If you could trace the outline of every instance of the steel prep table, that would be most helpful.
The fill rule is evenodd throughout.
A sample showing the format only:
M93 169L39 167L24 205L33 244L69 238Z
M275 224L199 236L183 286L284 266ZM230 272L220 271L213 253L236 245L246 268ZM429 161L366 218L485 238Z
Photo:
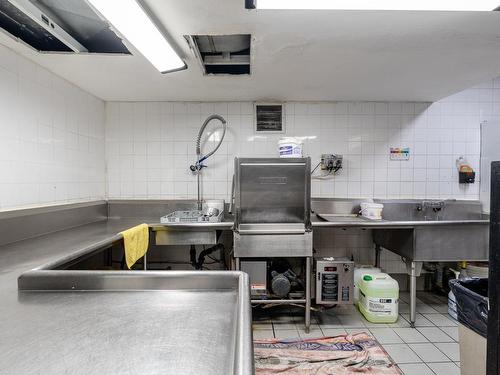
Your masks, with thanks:
M62 264L120 240L118 232L140 222L153 220L130 219L102 221L14 243L0 247L0 336L0 373L11 374L53 373L90 374L139 373L192 374L253 374L253 347L251 329L251 310L247 274L231 271L170 271L166 272L142 271L89 271L53 270ZM44 262L43 266L24 272Z
M11 373L19 374L24 373L120 374L127 373L164 374L253 374L253 351L248 276L241 272L227 271L72 271L38 269L24 273L19 280L19 301L23 307L19 313L27 317L21 326L13 326L1 335L13 346L26 335L33 335L32 339L22 343L22 351L8 357L3 366L8 363ZM32 358L25 353L35 354Z

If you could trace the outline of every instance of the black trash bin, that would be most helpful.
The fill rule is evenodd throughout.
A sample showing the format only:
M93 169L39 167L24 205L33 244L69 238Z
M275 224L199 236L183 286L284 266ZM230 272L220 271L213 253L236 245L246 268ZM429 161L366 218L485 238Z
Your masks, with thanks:
M467 278L469 279L450 280L449 284L456 300L459 325L460 359L461 363L460 365L462 374L469 374L482 375L486 374L486 364L487 328L489 304L488 299L488 278Z

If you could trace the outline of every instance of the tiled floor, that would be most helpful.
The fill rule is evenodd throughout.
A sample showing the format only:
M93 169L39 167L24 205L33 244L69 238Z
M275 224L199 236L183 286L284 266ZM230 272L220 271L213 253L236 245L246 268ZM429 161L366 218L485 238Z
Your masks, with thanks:
M400 293L400 316L397 322L393 324L376 324L368 322L364 318L354 306L340 306L331 309L313 313L311 329L307 335L304 330L303 310L299 308L281 306L258 310L254 310L254 339L274 338L291 338L295 337L308 338L326 336L333 336L347 333L366 332L374 336L406 375L424 375L428 374L445 375L455 375L460 373L460 364L458 340L458 323L447 315L447 303L446 298L429 293L422 292L418 293L416 329L410 328L409 321L409 293Z

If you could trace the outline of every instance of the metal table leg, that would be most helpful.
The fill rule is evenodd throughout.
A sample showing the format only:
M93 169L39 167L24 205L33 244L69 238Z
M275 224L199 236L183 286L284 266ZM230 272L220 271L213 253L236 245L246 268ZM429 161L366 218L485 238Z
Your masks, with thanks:
M147 270L147 256L148 255L144 254L143 261L144 261L143 268L145 270Z
M305 309L305 333L309 333L310 329L311 315L310 317L311 311L311 297L310 292L311 294L311 257L306 257L306 287L305 296L306 300Z
M239 257L235 257L235 270L238 271L240 270L240 259Z
M408 274L410 279L410 326L415 329L416 311L416 288L417 278L420 274L422 269L423 262L419 261L415 261L405 260Z
M413 260L410 264L410 326L415 329L416 311L416 266L414 261Z
M380 266L380 260L381 246L377 244L375 246L375 267L379 268Z

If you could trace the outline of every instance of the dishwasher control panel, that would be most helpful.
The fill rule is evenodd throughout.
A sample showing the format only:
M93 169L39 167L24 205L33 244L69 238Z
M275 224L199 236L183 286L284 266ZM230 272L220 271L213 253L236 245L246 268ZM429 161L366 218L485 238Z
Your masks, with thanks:
M354 283L354 262L344 258L325 258L316 260L316 303L320 304L337 305L353 303Z

